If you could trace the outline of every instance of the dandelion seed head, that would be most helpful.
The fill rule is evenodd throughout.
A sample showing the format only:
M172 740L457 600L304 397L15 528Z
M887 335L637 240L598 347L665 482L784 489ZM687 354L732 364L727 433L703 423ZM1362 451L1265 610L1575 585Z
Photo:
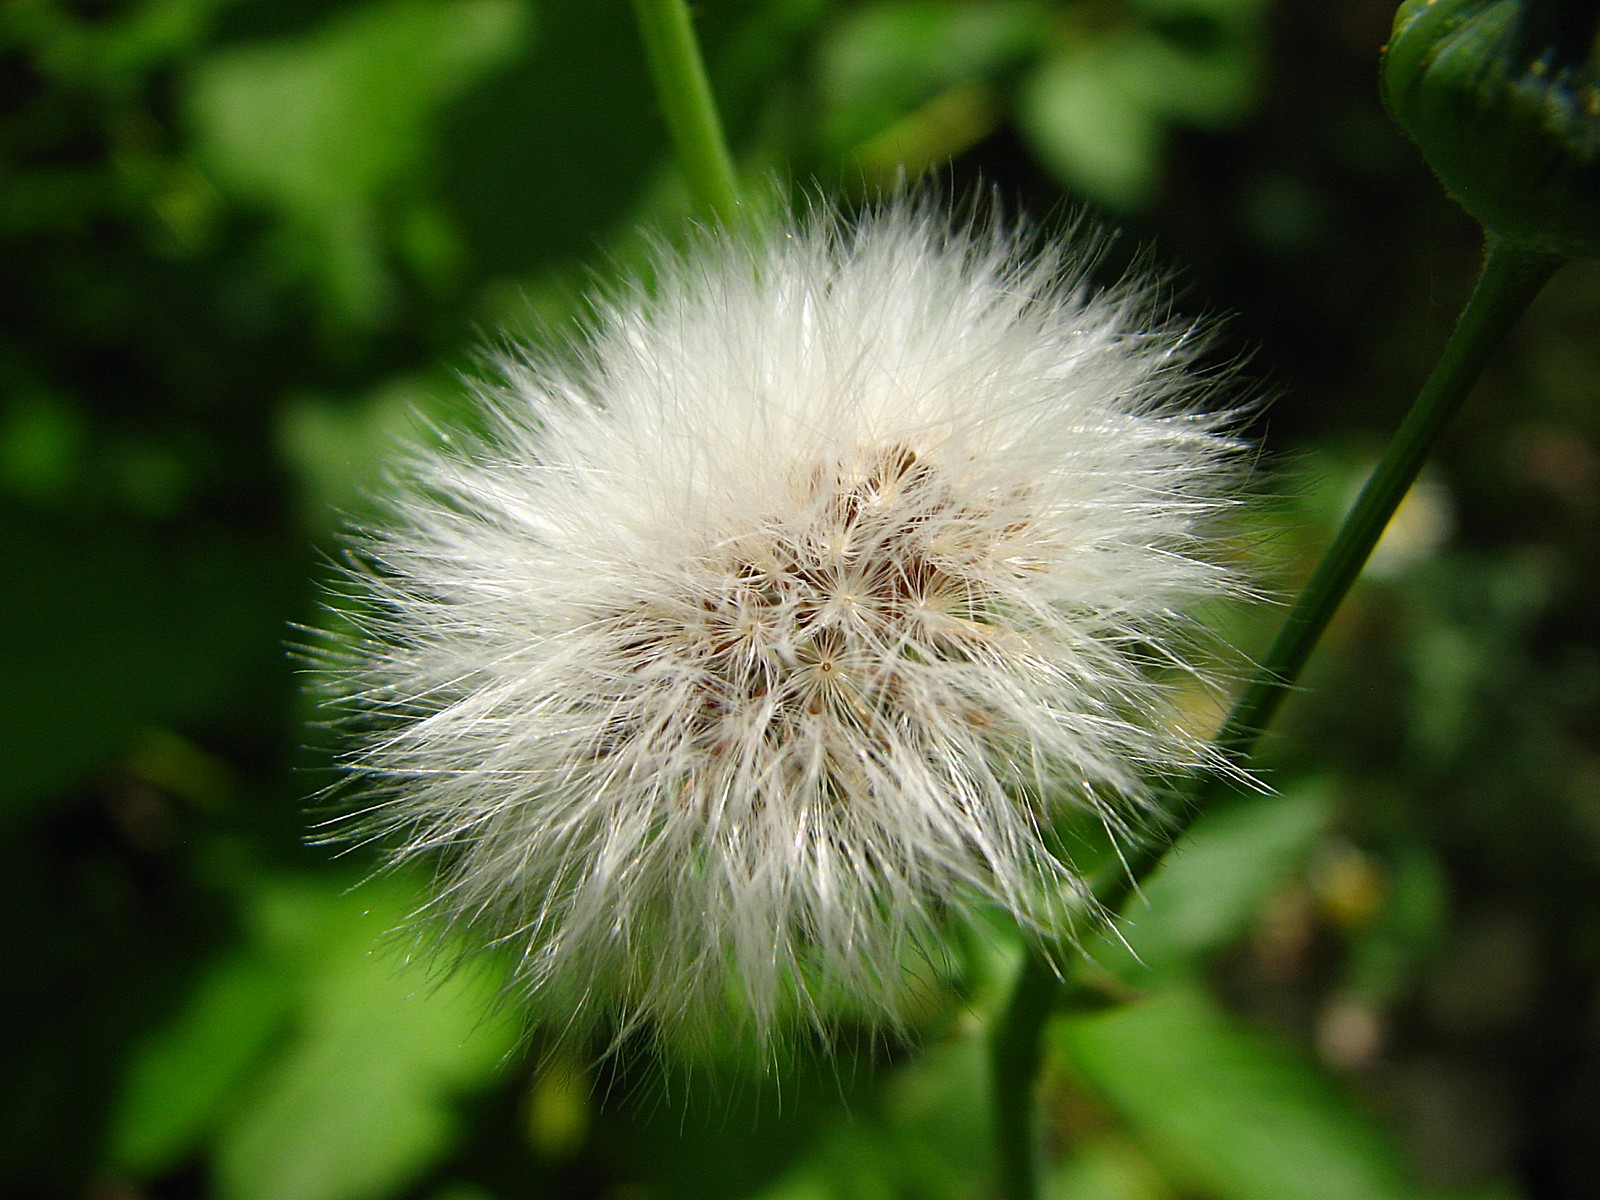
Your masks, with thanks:
M1172 716L1171 673L1204 680L1188 613L1237 587L1214 541L1238 456L1195 360L1194 330L1157 321L1143 285L1091 291L1082 264L992 227L947 227L928 204L897 202L854 222L822 212L781 233L704 234L690 250L659 255L653 287L627 287L600 304L578 352L559 359L520 353L483 394L491 432L444 455L416 452L397 469L389 523L358 537L348 578L363 608L359 631L322 655L343 705L360 727L349 762L371 798L347 830L436 865L435 912L449 924L511 951L517 988L548 1023L582 1033L601 1023L690 1043L729 1030L763 1042L844 1015L895 1025L920 959L937 958L945 925L967 905L999 906L1036 937L1063 937L1093 906L1055 828L1084 813L1126 838L1147 826L1153 782L1207 761L1205 746Z

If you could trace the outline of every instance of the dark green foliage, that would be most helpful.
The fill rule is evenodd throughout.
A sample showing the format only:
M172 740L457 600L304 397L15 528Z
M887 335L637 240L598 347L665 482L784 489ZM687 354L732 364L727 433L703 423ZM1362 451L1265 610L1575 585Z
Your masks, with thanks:
M494 962L445 971L451 950L402 925L424 882L392 875L358 886L377 858L306 844L332 760L287 646L317 617L343 513L360 514L393 446L466 416L462 383L501 327L561 331L587 282L637 258L639 223L670 233L686 209L623 0L5 0L0 6L0 665L0 1192L21 1195L308 1200L647 1197L663 1200L984 1197L994 1178L979 1037L1019 956L1004 928L971 935L960 994L930 994L913 1048L862 1035L773 1066L665 1067L631 1042L603 1061L557 1057L509 1011L493 1016ZM1593 596L1600 569L1600 275L1584 267L1559 276L1496 366L1267 744L1268 796L1245 796L1207 818L1159 876L1122 945L1090 946L1105 994L1150 999L1107 1014L1060 1014L1050 1029L1044 1094L1060 1198L1588 1197L1600 1172L1600 620ZM741 162L853 191L932 165L957 194L983 181L1060 228L1066 204L1096 203L1133 229L1105 266L1146 237L1182 277L1185 311L1236 311L1224 354L1256 347L1250 373L1284 395L1264 415L1263 498L1241 539L1273 589L1295 587L1441 344L1476 262L1476 231L1439 194L1380 110L1374 79L1390 6L1213 0L707 0L696 11ZM1275 616L1266 609L1219 614L1245 652L1260 652Z

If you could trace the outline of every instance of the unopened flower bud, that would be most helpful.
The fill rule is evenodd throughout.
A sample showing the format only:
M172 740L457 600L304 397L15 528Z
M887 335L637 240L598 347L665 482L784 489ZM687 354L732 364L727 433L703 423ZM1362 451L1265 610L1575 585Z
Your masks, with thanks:
M1600 256L1600 8L1590 0L1407 0L1399 8L1383 64L1383 87L1388 110L1414 141L1449 193L1493 235L1531 252L1559 257Z

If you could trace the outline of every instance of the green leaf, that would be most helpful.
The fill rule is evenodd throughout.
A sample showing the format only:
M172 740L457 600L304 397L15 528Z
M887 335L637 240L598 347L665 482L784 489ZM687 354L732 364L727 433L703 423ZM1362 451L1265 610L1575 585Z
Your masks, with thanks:
M659 115L642 46L628 4L573 2L539 5L537 36L525 39L516 60L453 107L443 131L441 185L465 243L490 277L508 282L513 292L530 281L539 287L553 268L592 265L598 239L658 215L662 197L645 194L658 167L670 158L670 143ZM696 24L711 65L716 63L713 40L736 28L739 16L759 6L703 5ZM594 277L573 280L589 292Z
M1270 4L1270 0L1135 0L1134 7L1153 18L1170 23L1198 19L1206 20L1226 30L1258 23Z
M1220 128L1244 116L1256 94L1263 40L1255 1L1224 0L1195 4L1166 0L1149 5L1151 17L1170 23L1171 29L1132 23L1101 29L1067 27L1054 52L1025 80L1019 95L1018 122L1041 161L1069 186L1114 209L1129 210L1149 203L1159 182L1168 126L1175 124ZM1182 35L1184 29L1211 31Z
M993 1170L987 1104L989 1088L983 1038L965 1035L928 1047L885 1079L875 1095L861 1098L852 1112L837 1119L825 1137L816 1138L796 1167L757 1194L761 1200L890 1200L897 1197L916 1197L920 1200L960 1200L981 1194Z
M219 1107L241 1084L287 1016L292 996L291 982L279 965L245 952L214 963L173 1021L150 1036L135 1053L123 1086L111 1130L111 1162L138 1179L154 1175L180 1161L219 1120Z
M1075 1142L1070 1153L1063 1157L1046 1184L1045 1193L1051 1200L1171 1200L1173 1194L1145 1153L1124 1136L1112 1132L1085 1142Z
M1165 127L1141 95L1127 91L1115 44L1107 45L1073 45L1045 61L1025 80L1018 97L1017 121L1039 159L1064 183L1099 203L1122 212L1146 204L1156 189L1165 142Z
M16 389L0 410L0 488L33 501L58 502L69 493L79 469L88 432L83 411L69 401L42 388Z
M864 6L848 13L821 48L817 75L825 109L821 126L825 142L843 152L888 128L938 94L964 81L991 76L1035 52L1047 33L1050 10L1028 0L1009 0L979 5L938 0L903 0Z
M391 461L406 447L439 439L431 430L461 424L464 392L461 381L442 372L394 377L361 397L335 399L305 393L287 398L278 411L277 439L280 453L294 473L305 522L320 533L372 508L385 461Z
M386 936L402 924L414 901L393 879L382 879L345 894L302 884L268 895L260 919L269 940L311 938L310 978L291 1040L240 1101L216 1143L216 1187L221 1200L354 1200L388 1194L409 1183L448 1152L458 1132L453 1100L488 1085L517 1037L509 1021L486 1019L496 993L495 973L472 963L440 976L384 950Z
M312 37L226 49L198 66L191 82L188 105L204 161L219 181L240 198L273 208L288 222L300 268L315 272L346 314L369 314L380 306L384 285L380 205L428 163L435 149L436 125L444 104L518 50L525 7L500 0L389 0L345 12Z
M1277 1040L1236 1026L1200 990L1185 988L1100 1016L1058 1020L1049 1034L1053 1048L1088 1085L1119 1111L1181 1186L1226 1200L1411 1200L1419 1194L1402 1167L1396 1147L1326 1077Z
M1439 947L1447 930L1448 888L1445 870L1435 849L1424 842L1404 842L1387 853L1387 894L1376 920L1352 935L1346 972L1349 989L1379 1005L1393 1000L1410 987L1430 954Z
M1333 812L1332 789L1326 782L1303 779L1281 794L1243 797L1202 817L1137 896L1117 932L1124 941L1107 938L1091 949L1095 963L1134 984L1146 984L1162 973L1193 968L1207 955L1222 948L1245 931L1270 895L1309 855L1328 827Z
M1201 53L1155 35L1117 40L1114 55L1108 58L1106 67L1122 94L1140 97L1144 105L1170 122L1220 128L1243 116L1256 92L1257 58L1256 47L1238 40L1225 40Z

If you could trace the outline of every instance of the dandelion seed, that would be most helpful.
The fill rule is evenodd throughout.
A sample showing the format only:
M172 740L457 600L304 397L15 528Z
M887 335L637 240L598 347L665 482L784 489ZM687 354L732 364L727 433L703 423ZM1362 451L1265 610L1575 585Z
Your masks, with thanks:
M1093 294L1079 264L992 228L945 229L927 206L901 202L856 222L818 214L787 234L706 234L688 253L661 256L655 285L612 297L567 363L520 358L484 397L493 430L473 446L403 464L389 526L360 539L349 578L366 611L361 634L326 653L327 666L364 729L350 762L376 796L351 828L438 864L435 909L447 922L514 951L516 982L538 1014L575 1031L603 1021L693 1043L724 1030L762 1040L848 1012L893 1025L906 999L908 962L937 955L945 923L970 904L998 905L1033 935L1060 937L1088 907L1084 884L1054 830L1084 813L1125 837L1145 827L1153 780L1206 761L1205 747L1172 716L1163 668L1198 674L1186 612L1235 588L1210 539L1236 455L1194 366L1194 331L1153 321L1148 290L1136 283Z

